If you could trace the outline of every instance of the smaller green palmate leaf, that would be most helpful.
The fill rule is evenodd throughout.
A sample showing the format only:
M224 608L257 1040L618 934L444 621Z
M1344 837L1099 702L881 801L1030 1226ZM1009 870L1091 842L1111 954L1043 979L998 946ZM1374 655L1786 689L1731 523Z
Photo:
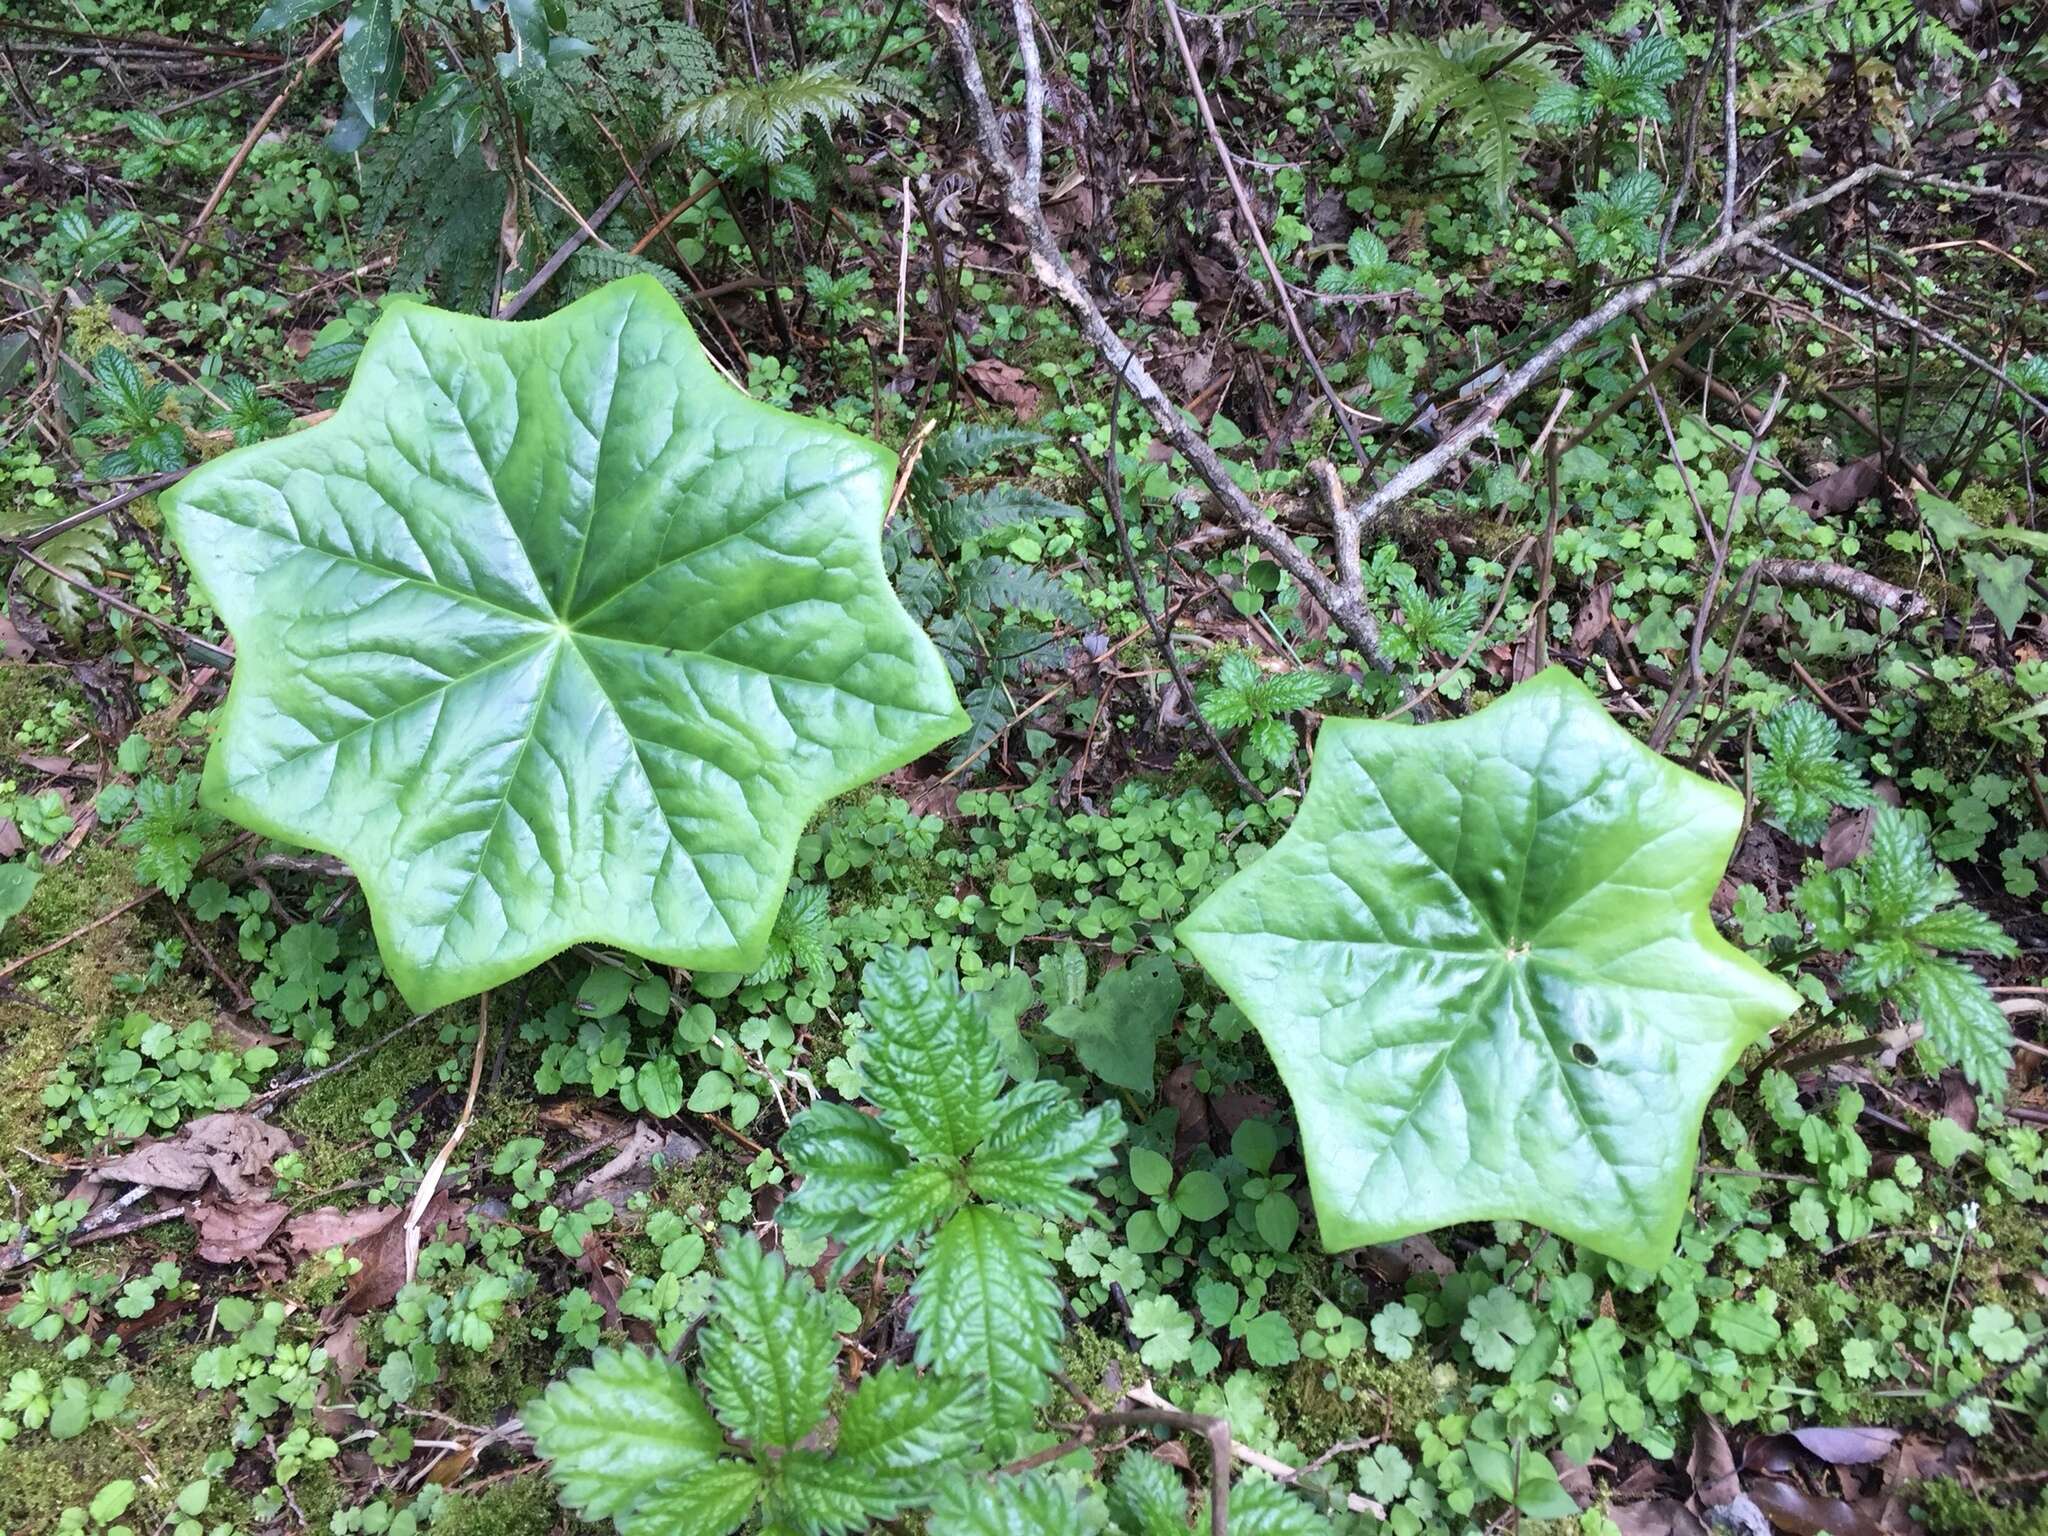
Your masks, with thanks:
M1745 1047L1797 1007L1797 994L1719 937L1706 908L1741 824L1741 798L1657 757L1610 720L1595 698L1562 668L1552 668L1473 717L1425 726L1326 720L1304 804L1278 845L1215 892L1180 925L1179 934L1259 1029L1293 1098L1324 1244L1333 1249L1386 1241L1462 1219L1515 1218L1539 1223L1605 1254L1653 1268L1674 1249L1707 1099Z
M973 1192L984 1199L1055 1217L1083 1220L1094 1206L1092 1196L1077 1186L1109 1165L1125 1128L1115 1105L1100 1105L1084 1112L1069 1090L1045 1079L1014 1088L1000 1103L995 1126L968 1166L968 1183Z
M903 1147L915 1158L960 1159L973 1150L987 1134L1004 1077L994 1035L961 992L957 979L928 949L899 947L886 948L864 971L862 1016L874 1028L862 1069L866 1094Z
M523 1423L549 1467L564 1504L592 1521L619 1516L635 1506L656 1484L708 1468L726 1447L725 1435L679 1365L643 1350L598 1348L588 1366L572 1370L522 1409Z
M791 1271L779 1254L770 1253L751 1235L728 1233L720 1248L721 1275L714 1289L710 1316L699 1336L700 1378L717 1418L735 1435L756 1446L795 1446L818 1426L836 1381L838 1346L825 1300L806 1273Z
M534 322L496 322L394 302L369 335L344 403L326 424L215 458L164 496L166 519L200 586L236 638L238 663L204 775L205 804L259 832L344 857L364 886L388 973L415 1009L429 1009L504 982L579 941L620 944L667 964L746 973L763 961L804 822L830 798L936 747L966 725L940 656L889 591L878 542L894 461L880 446L748 399L719 376L661 284L634 276Z
M755 1464L731 1459L723 1459L665 1481L650 1491L616 1522L622 1536L730 1536L753 1510L765 1490L762 1476Z
M1090 1529L1081 1503L1040 1472L990 1480L962 1479L949 1484L935 1504L927 1522L928 1536L1081 1536Z
M977 1203L958 1210L938 1232L914 1283L910 1324L917 1337L916 1362L985 1383L988 1420L996 1428L1017 1429L1049 1394L1050 1373L1058 1366L1055 1346L1061 1333L1061 1299L1049 1261L1009 1213Z

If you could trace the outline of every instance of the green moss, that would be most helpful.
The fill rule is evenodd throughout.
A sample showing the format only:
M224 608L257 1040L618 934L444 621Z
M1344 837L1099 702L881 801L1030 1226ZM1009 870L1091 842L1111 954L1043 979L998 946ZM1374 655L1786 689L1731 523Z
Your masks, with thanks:
M98 1490L118 1477L143 1478L137 1467L137 1445L146 1446L153 1474L134 1513L168 1514L170 1497L200 1474L207 1454L226 1445L227 1429L218 1395L194 1392L186 1375L188 1355L180 1351L148 1360L66 1363L52 1347L37 1345L12 1330L0 1329L0 1380L22 1369L36 1369L48 1384L72 1374L99 1386L118 1369L128 1369L136 1383L119 1421L92 1425L76 1439L55 1442L42 1430L26 1430L0 1453L0 1532L54 1531L65 1507L87 1504ZM236 1497L216 1484L213 1510L217 1518L233 1519ZM140 1529L154 1529L155 1519L130 1521Z
M521 1469L519 1475L475 1493L459 1493L442 1503L432 1528L434 1536L550 1536L551 1532L580 1533L600 1529L569 1517L558 1510L553 1492L536 1468Z
M2000 1506L1951 1479L1933 1479L1917 1484L1912 1512L1925 1523L1927 1536L2048 1536L2048 1506L2038 1502L2025 1506Z
M36 663L19 665L11 663L0 671L0 740L12 742L26 722L43 719L58 702L65 702L78 709L84 709L84 698L71 682L67 670L60 665Z

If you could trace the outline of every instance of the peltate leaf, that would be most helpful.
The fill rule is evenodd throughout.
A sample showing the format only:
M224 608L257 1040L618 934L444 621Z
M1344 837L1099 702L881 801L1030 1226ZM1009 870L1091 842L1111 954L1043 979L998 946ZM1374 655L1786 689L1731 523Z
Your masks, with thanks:
M817 1427L836 1379L837 1345L824 1299L806 1274L789 1270L780 1255L767 1252L752 1235L730 1234L720 1248L721 1277L714 1290L711 1314L699 1337L700 1376L715 1413L731 1432L757 1445L791 1447Z
M1057 1366L1054 1346L1061 1332L1060 1299L1049 1262L1007 1213L985 1205L969 1205L954 1214L938 1233L914 1284L910 1326L917 1335L917 1363L986 1383L988 1418L999 1427L1017 1427L1049 1393L1049 1374Z
M957 979L926 948L886 948L864 971L862 1016L874 1029L862 1070L867 1097L879 1110L882 1120L914 1158L957 1159L972 1151L987 1132L1003 1079L997 1044L985 1020L961 993Z
M563 1503L593 1522L621 1514L634 1506L657 1483L708 1467L726 1445L724 1434L679 1365L643 1350L598 1348L588 1366L572 1370L522 1409L524 1426L551 1467Z
M371 333L344 404L326 424L214 459L163 498L172 534L237 642L238 665L203 781L206 805L266 834L344 857L363 883L389 973L416 1010L438 1006L507 980L576 942L617 943L666 964L747 973L763 960L803 823L824 801L930 749L965 726L939 656L889 592L877 542L894 459L874 443L748 400L713 371L675 302L652 279L627 277L541 321L510 324L395 303Z
M1282 841L1184 920L1179 934L1260 1030L1293 1097L1324 1244L1337 1250L1467 1219L1524 1218L1626 1262L1655 1268L1675 1246L1707 1098L1746 1045L1797 1007L1796 994L1719 937L1706 908L1741 824L1741 798L1665 761L1636 742L1563 669L1552 668L1477 715L1427 727L1332 719L1324 724L1305 801Z

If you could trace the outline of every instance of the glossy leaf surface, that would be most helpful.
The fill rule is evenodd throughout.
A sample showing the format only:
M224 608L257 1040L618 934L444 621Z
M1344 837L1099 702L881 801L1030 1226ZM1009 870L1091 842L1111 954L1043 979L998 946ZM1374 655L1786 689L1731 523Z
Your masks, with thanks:
M652 279L622 280L542 321L509 324L394 303L369 338L346 400L332 420L292 437L232 452L199 469L163 500L173 535L237 643L237 670L204 778L207 804L262 833L345 857L363 883L389 972L411 1004L424 1010L507 980L577 941L615 943L667 964L746 972L762 961L803 822L826 800L930 749L965 726L940 658L888 588L877 541L895 461L881 446L749 400L715 373L675 304Z
M1655 1267L1673 1250L1707 1099L1744 1047L1796 1008L1796 994L1719 937L1706 908L1741 825L1741 800L1643 748L1568 673L1553 667L1473 717L1425 726L1330 719L1323 724L1307 796L1289 831L1263 858L1220 888L1181 924L1179 934L1260 1030L1293 1097L1325 1247L1383 1242L1458 1220L1519 1217L1629 1262Z

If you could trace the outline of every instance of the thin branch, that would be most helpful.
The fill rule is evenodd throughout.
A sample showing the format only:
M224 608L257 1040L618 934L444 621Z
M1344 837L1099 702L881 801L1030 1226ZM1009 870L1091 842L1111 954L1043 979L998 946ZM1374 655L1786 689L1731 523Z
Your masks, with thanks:
M1499 386L1431 449L1410 462L1356 506L1355 513L1365 525L1434 480L1481 438L1488 435L1508 408L1583 343L1666 290L1704 272L1741 247L1762 244L1769 231L1855 191L1881 173L1875 165L1865 165L1804 198L1798 199L1692 251L1663 272L1617 289L1605 302L1564 330L1512 372Z
M1202 122L1221 163L1237 208L1268 276L1286 325L1345 434L1362 474L1371 472L1372 465L1351 415L1346 412L1326 374L1292 302L1288 288L1264 237L1258 213L1236 169L1236 161L1221 133L1189 45L1175 0L1160 0ZM1344 579L1340 560L1340 576L1349 592L1363 596L1357 582Z
M307 79L322 60L342 41L345 28L337 25L307 57L298 71L285 82L250 129L222 173L193 223L180 240L166 266L176 267L194 246L254 148L293 92Z
M1737 118L1737 100L1739 44L1739 0L1722 0L1722 30L1725 41L1723 111L1724 162L1720 232L1723 239L1732 236L1735 226L1736 201L1740 184L1739 134Z
M1945 333L1924 323L1869 293L1834 277L1822 269L1793 256L1767 241L1758 239L1754 243L1774 258L1811 278L1841 296L1863 305L1876 314L1939 346L1966 363L1989 375L2029 405L2044 418L2048 418L2048 404L2019 385L1999 366L1971 350Z
M1192 426L1143 363L1113 328L1067 262L1041 212L1039 181L1032 176L1028 148L1036 135L1027 121L1027 162L1021 172L1008 153L977 54L972 29L951 0L930 0L931 14L948 41L982 155L1003 184L1006 212L1023 234L1033 275L1071 312L1080 331L1112 373L1123 379L1152 419L1161 437L1180 453L1210 491L1215 507L1323 607L1357 650L1379 671L1393 670L1381 647L1378 621L1359 596L1348 593L1319 568L1239 487L1218 454ZM1019 45L1026 76L1026 111L1043 110L1044 88L1034 39ZM1018 0L1017 9L1028 15L1028 5Z
M1874 608L1893 612L1908 621L1924 616L1932 607L1926 597L1918 592L1896 586L1849 566L1831 562L1770 557L1755 564L1758 577L1782 587L1818 588L1844 596Z

